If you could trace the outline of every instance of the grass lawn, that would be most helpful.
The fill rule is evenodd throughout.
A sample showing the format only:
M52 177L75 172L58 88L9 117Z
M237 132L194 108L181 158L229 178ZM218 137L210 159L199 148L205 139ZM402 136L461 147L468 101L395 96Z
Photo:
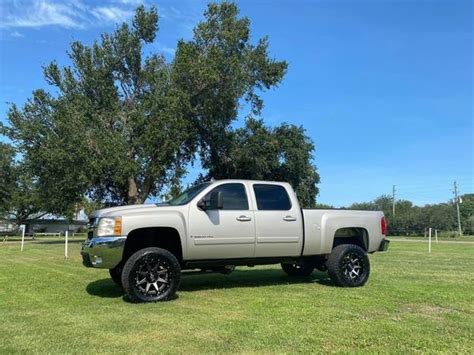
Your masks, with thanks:
M326 274L316 272L310 277L292 281L276 266L241 268L230 275L188 275L183 277L179 297L172 302L151 304L132 304L124 301L121 290L108 278L108 271L88 269L81 265L78 241L70 243L70 259L64 260L62 243L26 242L24 253L20 253L18 241L0 245L0 353L25 352L71 353L100 352L142 353L161 352L306 352L312 351L428 352L470 353L474 347L474 244L434 244L432 254L428 256L426 243L393 241L388 252L371 255L372 273L368 283L364 288L348 289L333 287Z

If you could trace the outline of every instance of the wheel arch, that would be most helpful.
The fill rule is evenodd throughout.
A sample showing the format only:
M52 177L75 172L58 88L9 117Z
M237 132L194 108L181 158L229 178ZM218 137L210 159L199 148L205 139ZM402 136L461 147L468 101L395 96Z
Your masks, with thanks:
M367 228L363 227L341 227L334 232L333 239L332 249L339 245L344 244L353 244L359 246L366 251L370 250L369 249L369 233Z
M148 227L142 227L131 230L127 235L122 258L122 263L125 263L127 259L137 251L149 247L158 247L169 251L177 258L179 262L183 262L183 244L181 235L177 228L165 226L150 226Z

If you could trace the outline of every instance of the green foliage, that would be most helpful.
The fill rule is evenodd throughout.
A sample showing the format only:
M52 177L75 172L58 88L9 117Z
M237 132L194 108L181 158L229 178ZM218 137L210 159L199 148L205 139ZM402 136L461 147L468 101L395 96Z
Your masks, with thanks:
M61 213L82 200L84 194L89 194L93 199L113 203L141 203L149 196L157 194L165 184L172 182L183 174L185 164L193 157L186 143L189 135L188 122L180 117L179 102L170 83L171 69L162 56L153 55L143 58L143 46L152 42L156 36L158 15L153 7L149 12L139 6L131 27L124 22L113 34L103 34L101 40L88 47L79 42L72 43L69 55L73 65L61 68L54 62L43 68L47 82L55 87L57 93L55 97L41 90L35 91L32 97L20 111L15 105L10 109L8 135L19 146L38 178L43 198L49 202L49 211Z
M15 160L15 150L9 145L4 143L0 143L0 217L4 218L13 219L17 224L21 224L32 215L36 214L42 210L43 204L36 179L31 175L31 168L22 161Z
M27 241L23 253L18 242L11 241L0 247L0 315L0 354L80 354L93 353L182 354L282 354L286 353L397 354L471 354L474 347L473 329L474 261L473 245L452 242L432 245L432 254L428 254L428 246L423 242L392 241L388 252L370 254L371 272L369 283L364 287L348 289L333 287L326 273L314 272L310 277L293 279L285 275L279 265L257 266L253 268L239 267L230 275L203 273L183 273L177 299L164 303L137 305L124 300L122 289L113 283L107 270L89 269L81 266L80 245L70 238L68 261L64 259L64 241L53 238L48 243Z
M474 194L466 194L461 196L460 211L462 222L463 229L465 234L474 234Z
M236 119L243 101L250 107L250 116L259 115L264 104L258 93L275 86L282 80L288 63L270 58L268 52L268 40L265 36L254 44L250 41L250 20L239 16L237 6L232 3L209 4L204 21L196 26L192 40L178 42L176 56L170 64L159 54L144 55L144 47L154 41L158 30L158 14L155 8L138 7L131 24L123 23L111 34L104 34L89 47L75 40L68 53L72 65L61 67L55 61L44 67L44 79L54 87L54 95L37 89L22 108L12 105L8 115L9 126L2 131L12 140L31 170L47 211L60 214L71 210L86 197L90 200L108 204L141 203L151 196L157 196L164 190L172 193L178 190L186 165L195 159L197 152L208 177L221 178L235 176L284 180L292 183L305 207L314 205L319 177L311 162L313 145L302 128L285 125L270 130L257 120L249 120L244 130L234 130L230 127ZM238 148L246 140L255 142L246 151L253 158L244 157ZM271 150L265 151L256 146L259 138L267 139L262 143Z
M95 211L101 209L105 207L104 204L99 201L89 200L91 199L85 198L84 198L80 204L82 208L83 208L86 215L89 216Z
M388 235L410 235L414 234L423 235L426 228L433 228L444 231L453 231L457 230L457 217L455 204L449 203L442 203L423 206L424 207L414 206L411 201L401 200L396 201L395 208L397 213L393 217L392 202L391 196L384 195L371 202L357 203L352 204L349 208L354 209L383 211L388 221ZM465 234L473 234L472 222L474 214L474 194L462 195L463 203L461 206L461 224Z
M263 102L256 92L271 88L281 81L287 69L287 63L268 58L268 38L261 38L254 46L250 41L250 21L246 17L238 18L238 7L234 3L223 2L219 4L210 4L205 14L205 20L196 26L193 39L189 41L179 40L173 66L173 79L183 101L184 116L193 122L195 132L196 144L199 150L202 166L209 171L209 176L216 178L225 176L232 136L230 125L237 118L242 98L248 103L253 114L259 114L263 106Z
M228 159L220 162L218 167L214 167L209 171L209 175L218 178L254 179L276 181L285 181L290 183L295 190L302 206L306 208L315 206L315 198L318 192L316 185L319 181L319 176L314 165L312 165L312 153L314 146L310 138L306 136L303 128L286 124L273 128L266 127L262 120L248 119L244 127L237 129L231 133L226 149Z
M10 209L12 201L11 200L16 178L15 170L13 165L14 163L14 149L10 146L4 143L0 143L0 217L5 216Z
M332 205L325 204L321 203L316 203L314 206L315 209L334 209L336 208Z

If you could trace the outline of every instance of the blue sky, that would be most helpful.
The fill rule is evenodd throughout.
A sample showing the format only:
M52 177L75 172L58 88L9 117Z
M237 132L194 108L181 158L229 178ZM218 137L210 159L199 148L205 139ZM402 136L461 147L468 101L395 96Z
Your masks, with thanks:
M473 192L474 145L473 140L473 8L471 0L398 0L254 1L237 1L242 14L251 18L253 39L269 35L271 55L289 61L289 71L281 86L264 94L265 106L263 117L270 126L285 122L304 126L316 145L315 162L321 175L319 202L342 206L358 201L366 201L390 192L395 183L398 196L422 204L446 201L452 197L452 182L457 179L462 193ZM0 6L0 120L5 121L9 101L22 105L34 89L46 86L40 68L52 60L67 64L66 50L74 39L89 44L103 32L113 30L116 23L130 19L138 1L127 0L88 1L84 0L2 0ZM177 39L190 39L194 25L201 19L206 1L170 1L152 0L143 3L157 6L160 14L160 33L148 50L161 52L171 61ZM193 167L186 181L192 181L200 168Z

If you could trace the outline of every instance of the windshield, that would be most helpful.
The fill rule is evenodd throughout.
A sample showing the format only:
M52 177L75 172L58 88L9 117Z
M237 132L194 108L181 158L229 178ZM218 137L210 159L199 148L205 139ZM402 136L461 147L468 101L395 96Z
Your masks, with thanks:
M188 203L197 195L212 183L208 182L206 183L202 183L194 186L186 190L178 196L170 200L165 202L166 205L183 205Z

